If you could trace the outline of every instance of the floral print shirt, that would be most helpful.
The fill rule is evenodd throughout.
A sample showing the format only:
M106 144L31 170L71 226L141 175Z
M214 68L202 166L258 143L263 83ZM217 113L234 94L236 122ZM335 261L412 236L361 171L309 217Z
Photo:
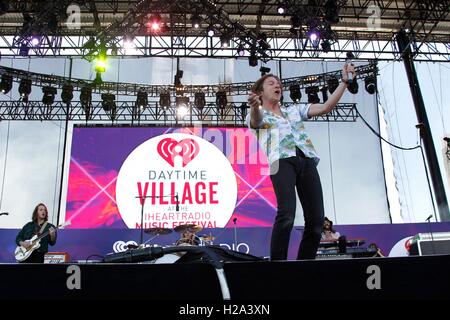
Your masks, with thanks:
M313 159L317 165L320 160L309 136L305 130L303 121L308 119L308 111L311 104L294 104L280 108L283 117L277 115L272 112L265 109L261 109L263 118L258 130L252 129L257 137L260 145L266 153L270 164L279 159L287 158L296 156L296 146L308 157ZM246 123L250 129L250 112L246 118Z

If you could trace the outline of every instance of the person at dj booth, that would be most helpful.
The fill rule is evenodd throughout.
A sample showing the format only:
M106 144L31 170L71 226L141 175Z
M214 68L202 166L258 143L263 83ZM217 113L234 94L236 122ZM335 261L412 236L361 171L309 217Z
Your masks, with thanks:
M324 219L323 228L323 230L321 234L321 241L333 241L337 240L341 237L340 233L336 231L333 227L333 221L329 220L326 216Z

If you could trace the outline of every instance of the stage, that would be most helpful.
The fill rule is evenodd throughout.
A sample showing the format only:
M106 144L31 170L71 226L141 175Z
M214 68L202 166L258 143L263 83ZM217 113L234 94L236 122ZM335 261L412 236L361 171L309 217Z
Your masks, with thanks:
M47 300L74 300L81 301L104 300L137 301L137 300L210 302L245 301L261 302L304 301L351 301L394 300L398 301L411 300L450 300L450 255L425 256L389 258L337 259L306 261L295 261L271 262L267 261L247 262L226 262L215 266L209 263L195 262L168 264L134 263L58 264L0 264L0 297L1 301L30 299Z

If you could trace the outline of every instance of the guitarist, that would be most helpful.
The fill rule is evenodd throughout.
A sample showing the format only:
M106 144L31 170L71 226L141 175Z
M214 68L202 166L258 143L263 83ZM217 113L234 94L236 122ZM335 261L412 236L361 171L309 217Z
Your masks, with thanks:
M18 234L16 238L16 244L23 247L27 248L31 246L26 240L30 239L35 235L40 235L48 231L48 235L44 237L40 240L40 247L32 252L30 256L25 260L21 262L26 263L43 263L45 253L48 252L48 244L53 246L56 242L56 231L55 226L47 222L48 218L48 211L46 206L42 203L40 203L34 209L32 217L32 221L27 223L21 230Z

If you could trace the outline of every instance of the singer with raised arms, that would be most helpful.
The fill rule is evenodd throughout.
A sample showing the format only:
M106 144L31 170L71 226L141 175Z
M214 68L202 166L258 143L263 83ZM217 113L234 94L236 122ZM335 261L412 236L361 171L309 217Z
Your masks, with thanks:
M251 110L246 119L248 126L256 131L261 147L266 151L270 165L270 176L277 201L277 213L273 227L270 248L270 254L271 260L287 260L290 236L294 222L296 207L296 190L303 208L305 225L302 239L296 259L315 259L322 232L324 215L323 192L318 172L316 167L319 161L318 155L308 134L305 130L303 121L315 116L319 116L329 113L336 105L345 91L350 77L353 79L355 75L355 70L352 64L346 63L342 70L342 82L326 102L303 105L295 103L287 106L281 106L280 101L282 94L282 84L279 78L271 74L264 75L256 81L248 98Z

